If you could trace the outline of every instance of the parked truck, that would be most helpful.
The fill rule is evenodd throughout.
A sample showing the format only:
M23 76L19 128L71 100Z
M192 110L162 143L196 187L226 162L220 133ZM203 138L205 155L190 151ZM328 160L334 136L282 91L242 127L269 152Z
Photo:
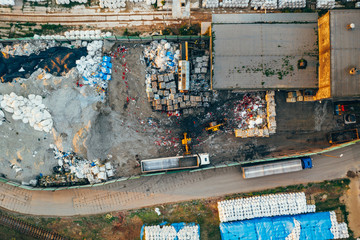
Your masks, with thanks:
M241 166L243 177L244 179L260 177L271 175L286 173L299 171L304 169L308 169L312 168L312 159L309 157L302 157L300 158L288 159L276 161L262 163L248 164Z
M195 154L191 155L179 156L159 158L144 160L141 161L141 172L144 173L164 171L175 170L185 169L198 168L201 166L210 164L209 155L208 153L203 153L201 154Z

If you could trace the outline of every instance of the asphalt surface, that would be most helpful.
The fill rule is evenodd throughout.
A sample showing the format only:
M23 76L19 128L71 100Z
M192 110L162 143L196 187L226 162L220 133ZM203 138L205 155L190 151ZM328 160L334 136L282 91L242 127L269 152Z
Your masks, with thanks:
M20 213L47 216L66 216L95 214L121 210L131 209L172 202L219 196L232 193L256 191L281 186L340 178L345 176L348 170L360 169L360 162L359 158L360 150L359 143L321 155L314 156L314 165L313 169L288 174L276 175L260 178L246 180L242 178L239 167L229 167L193 172L183 172L146 177L108 184L98 187L52 191L30 191L2 183L0 183L0 207Z

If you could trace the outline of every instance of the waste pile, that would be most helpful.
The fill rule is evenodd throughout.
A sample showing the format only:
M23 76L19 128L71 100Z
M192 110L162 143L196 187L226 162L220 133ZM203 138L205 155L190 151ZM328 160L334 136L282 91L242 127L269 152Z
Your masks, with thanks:
M108 178L114 177L115 175L114 169L112 164L110 161L106 161L103 163L97 159L93 161L88 160L78 156L73 152L69 151L65 152L59 150L55 145L51 144L50 146L53 150L55 158L58 162L58 167L54 167L54 171L55 175L51 176L42 177L39 182L40 186L54 186L74 184L84 184L91 183L89 184L99 183L108 180Z
M252 197L248 198L242 198L222 201L218 202L218 206L219 216L220 222L225 222L256 218L263 217L268 217L284 215L292 215L306 213L315 212L316 208L315 205L307 205L305 193L301 192L296 193L278 194L273 194L269 195Z
M44 131L48 133L52 129L53 121L51 115L42 102L42 97L39 95L29 94L28 98L21 96L17 96L13 91L12 93L3 95L5 96L0 95L1 104L1 108L7 112L13 114L11 119L18 120L22 120L23 123L29 123L31 127L38 131Z
M48 49L54 47L59 46L59 42L58 44L55 40L49 41L33 40L35 41L22 41L18 43L16 43L4 45L0 43L0 51L4 54L20 56L28 56L31 54L35 53L39 53L40 51Z
M249 96L245 95L243 99L239 101L237 106L235 109L235 119L241 124L238 124L235 130L235 136L243 138L252 137L269 137L269 134L272 134L276 132L276 119L275 121L276 112L275 108L276 104L274 99L275 93L274 91L267 91L265 97L266 103L261 95L255 96Z
M170 225L143 226L142 230L141 235L145 236L140 238L142 239L149 240L158 240L162 239L173 240L199 240L200 238L200 228L198 224L192 223L184 224L186 223L174 223Z
M99 40L96 40L89 43L85 41L82 42L82 46L87 46L87 50L88 54L82 57L76 61L77 69L82 76L82 84L91 86L96 88L97 92L103 97L108 86L108 81L111 80L112 69L111 58L107 56L102 56L102 51L103 41Z
M306 6L306 0L279 0L279 7L280 9L287 8L305 8Z
M15 5L15 1L13 0L0 0L0 5L5 6L14 6Z
M277 0L251 0L250 6L256 10L257 9L277 9Z
M179 80L178 68L181 55L177 44L161 40L160 42L156 41L151 42L151 44L145 47L143 54L147 65L145 82L148 99L155 111L163 111L171 114L180 115L181 111L185 115L194 113L194 109L200 112L204 112L204 107L209 107L210 98L209 85L206 80L206 74L208 73L209 53L201 57L196 57L193 61L195 68L189 69L189 75L191 72L190 90L179 90L178 82Z
M321 9L333 9L335 7L336 1L334 0L317 0L316 3L316 8Z
M346 222L340 223L337 222L336 213L333 211L331 211L330 214L330 220L332 225L330 230L333 235L334 235L334 239L348 239L349 237L348 228Z
M61 75L70 71L70 69L76 66L76 61L86 54L86 49L84 48L71 49L67 47L50 47L48 49L27 55L22 55L18 56L16 55L0 54L0 76L2 82L11 82L17 78L26 78L30 76L33 72L40 68L44 69L45 71L54 75ZM15 49L14 52L18 52Z

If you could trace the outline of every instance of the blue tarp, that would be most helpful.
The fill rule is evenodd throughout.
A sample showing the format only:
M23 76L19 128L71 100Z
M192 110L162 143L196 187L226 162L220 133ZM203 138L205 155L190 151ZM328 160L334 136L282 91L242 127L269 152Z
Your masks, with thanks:
M249 220L230 222L225 222L220 224L221 240L263 240L267 239L272 240L284 239L291 233L295 226L294 220L297 220L300 224L300 240L318 240L333 239L333 235L330 230L331 226L330 216L330 212L321 212L317 213L311 213L298 215L257 218Z

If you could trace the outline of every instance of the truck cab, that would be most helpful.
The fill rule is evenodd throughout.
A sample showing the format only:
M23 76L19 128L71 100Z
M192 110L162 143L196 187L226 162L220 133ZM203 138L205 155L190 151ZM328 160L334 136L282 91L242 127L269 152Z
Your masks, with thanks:
M205 153L201 153L203 154L198 154L198 155L200 159L200 166L205 165L211 164L210 163L209 154Z
M312 167L312 161L311 157L303 157L302 159L301 157L302 165L303 169L311 169Z

